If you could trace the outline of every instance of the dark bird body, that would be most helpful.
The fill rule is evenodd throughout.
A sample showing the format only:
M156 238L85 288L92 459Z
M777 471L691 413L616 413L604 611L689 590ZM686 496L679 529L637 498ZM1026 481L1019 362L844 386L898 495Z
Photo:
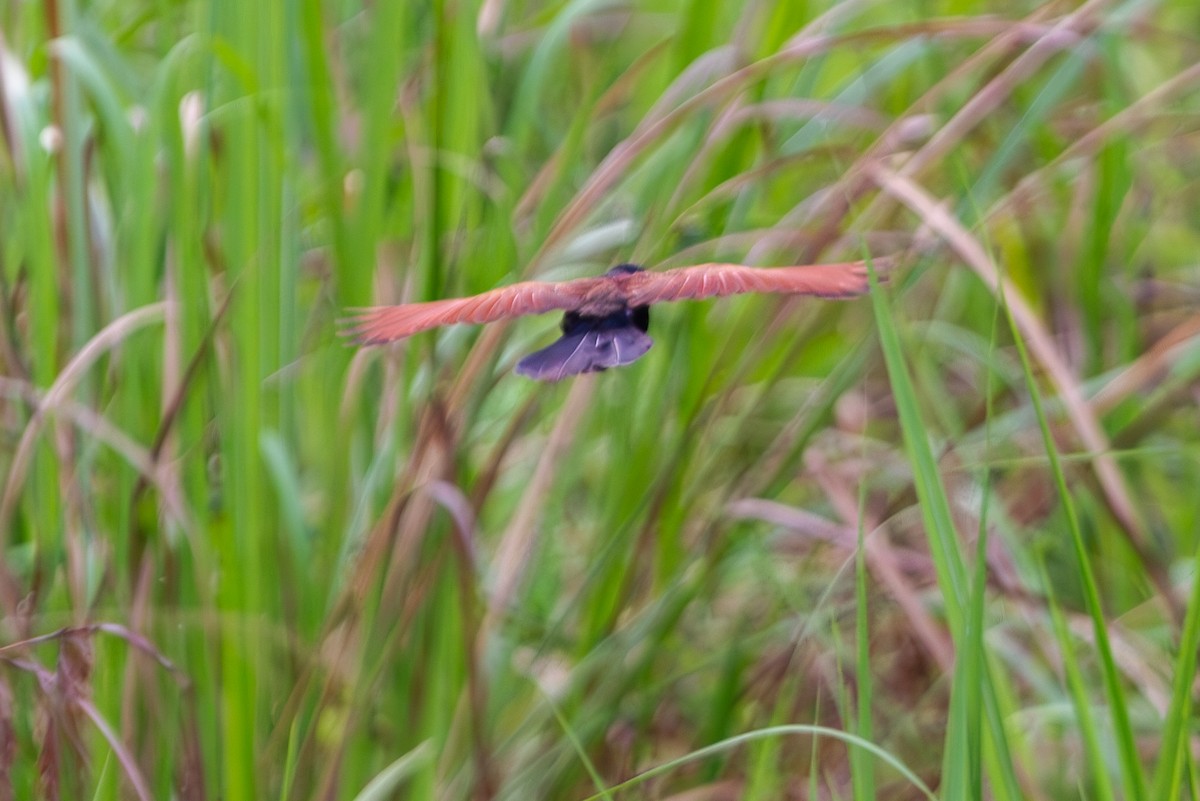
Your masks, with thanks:
M648 335L649 307L654 303L756 292L811 295L828 298L848 298L864 293L868 286L866 268L862 262L763 269L733 264L708 264L650 273L633 264L621 264L599 277L556 283L524 282L465 298L366 309L353 319L346 333L364 344L381 344L439 326L460 323L478 324L563 309L562 336L551 345L519 360L515 372L539 380L556 381L571 375L602 370L630 363L644 355L654 343Z
M622 300L611 312L601 303L590 309L582 305L580 311L565 312L561 325L563 335L552 344L521 359L514 371L536 380L557 381L569 375L602 371L608 368L631 363L646 353L654 343L647 333L649 326L649 306L631 308ZM634 274L642 271L638 266L623 264L609 270L605 277Z

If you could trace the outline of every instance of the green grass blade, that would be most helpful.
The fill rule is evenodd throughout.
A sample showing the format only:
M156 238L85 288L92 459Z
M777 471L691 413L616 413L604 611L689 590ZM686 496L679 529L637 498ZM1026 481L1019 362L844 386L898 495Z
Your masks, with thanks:
M872 270L871 298L884 357L904 438L906 452L914 471L914 483L926 532L941 588L950 629L956 641L962 638L965 609L969 602L969 593L962 556L948 501L929 442L929 434L922 420L915 390L907 371L906 362L897 329L886 299Z
M870 649L870 627L868 583L869 579L866 563L864 520L866 489L865 485L860 488L858 538L855 556L856 642L857 720L855 734L868 742L873 739L873 692L872 665ZM852 783L855 798L866 799L874 798L876 793L873 761L869 759L867 753L859 749L853 749L850 754Z
M1063 507L1071 540L1072 549L1093 631L1116 743L1122 784L1126 797L1132 801L1141 801L1145 796L1144 777L1134 738L1128 705L1109 640L1100 596L1080 527L1073 497L1068 487L1056 444L1043 408L1040 391L1037 386L1024 342L1008 307L1004 305L1005 314L1025 372L1027 389L1035 412L1058 498ZM1080 698L1079 709L1087 702ZM1085 729L1085 735L1091 735L1091 731Z

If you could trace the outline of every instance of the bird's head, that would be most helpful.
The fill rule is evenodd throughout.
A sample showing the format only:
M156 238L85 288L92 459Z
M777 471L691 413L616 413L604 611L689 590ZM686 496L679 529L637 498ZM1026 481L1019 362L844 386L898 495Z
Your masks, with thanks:
M624 263L616 266L607 271L605 275L611 277L635 273L643 271L643 268L637 265L629 263Z

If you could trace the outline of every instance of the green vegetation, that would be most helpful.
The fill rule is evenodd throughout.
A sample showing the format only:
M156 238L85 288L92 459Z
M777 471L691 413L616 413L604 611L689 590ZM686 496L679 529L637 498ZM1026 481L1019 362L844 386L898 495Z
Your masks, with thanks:
M1065 3L703 2L459 2L47 0L0 4L0 799L916 799L1198 799L1192 698L1200 643L1200 267L1200 7L1189 0ZM657 269L714 260L769 265L903 255L868 297L846 303L756 296L654 309L655 349L632 367L545 386L512 375L515 359L553 337L556 317L423 334L393 347L350 349L335 333L349 307L476 293L524 277L571 278L631 260Z

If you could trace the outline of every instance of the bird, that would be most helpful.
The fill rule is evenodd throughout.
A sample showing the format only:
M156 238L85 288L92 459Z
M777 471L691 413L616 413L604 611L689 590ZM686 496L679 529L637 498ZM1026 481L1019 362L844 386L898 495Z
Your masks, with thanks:
M750 293L779 293L847 300L868 290L868 272L865 261L765 268L725 263L709 263L653 272L631 263L618 264L602 275L561 282L520 282L468 297L359 309L348 320L342 333L363 346L393 342L436 327L455 324L483 324L516 317L562 310L561 335L554 343L519 360L514 372L535 380L553 382L572 376L630 364L643 356L654 343L648 334L650 306L658 303ZM874 261L877 270L883 268L883 260Z

